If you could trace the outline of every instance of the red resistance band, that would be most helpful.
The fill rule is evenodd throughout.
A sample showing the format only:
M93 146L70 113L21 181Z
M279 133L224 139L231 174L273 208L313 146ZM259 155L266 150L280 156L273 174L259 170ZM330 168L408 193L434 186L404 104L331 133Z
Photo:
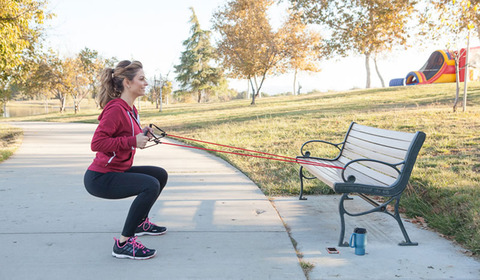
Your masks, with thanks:
M260 158L280 161L285 162L289 162L323 167L340 169L344 169L343 167L316 162L308 161L310 160L300 159L278 155L262 152L231 146L214 143L185 137L167 134L168 137L187 140L209 144L223 147L248 152L266 155L270 157L249 154L219 150L210 149L197 147L186 145L170 143L162 142L160 143L169 145L202 150L223 153Z

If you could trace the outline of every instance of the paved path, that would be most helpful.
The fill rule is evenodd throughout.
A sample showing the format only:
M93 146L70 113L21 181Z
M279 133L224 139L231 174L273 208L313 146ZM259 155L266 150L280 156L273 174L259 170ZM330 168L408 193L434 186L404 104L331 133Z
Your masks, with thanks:
M357 226L367 227L368 243L366 256L356 256L351 248L338 248L341 254L329 255L324 248L335 246L338 240L338 196L310 196L308 201L300 201L295 197L274 197L274 207L252 182L240 172L221 160L205 152L162 145L138 151L135 164L153 164L166 168L170 175L169 183L152 210L152 220L168 227L168 234L158 237L140 237L142 243L159 250L157 257L146 261L118 260L110 256L114 237L119 235L131 199L109 201L90 196L83 187L83 174L93 157L89 143L96 125L86 124L32 123L15 123L24 129L24 143L14 156L0 165L0 233L2 254L0 258L0 279L135 279L146 276L151 279L306 279L283 223L287 224L305 261L315 265L309 276L309 280L320 279L480 279L480 262L463 254L461 248L431 232L408 223L406 227L412 240L420 243L419 247L401 247L396 245L403 238L394 220L384 215L376 214L355 218L347 218L347 233ZM365 206L363 200L355 199L351 205L357 209Z
M168 227L169 231L163 236L138 238L147 246L158 249L156 258L145 261L117 260L111 256L113 237L119 236L131 199L109 201L90 196L85 190L83 184L83 173L95 155L90 150L89 144L96 126L87 124L29 123L18 123L24 130L23 145L12 158L0 164L0 234L1 240L0 279L199 279L305 279L292 244L279 216L269 201L246 176L221 160L209 154L165 145L138 151L135 165L151 164L163 166L170 174L169 183L150 213L152 220Z
M466 255L465 250L440 237L437 233L422 229L412 223L404 222L407 231L412 241L419 242L419 246L397 246L399 242L404 240L398 225L394 219L382 213L378 213L357 217L346 217L346 242L355 227L362 227L367 229L367 241L366 256L356 256L353 248L337 247L340 227L338 209L339 195L331 196L308 196L308 201L301 201L292 197L276 198L274 203L285 222L291 229L292 238L296 240L298 249L304 254L303 260L314 265L314 269L309 274L309 280L332 279L443 279L480 280L480 261ZM360 197L353 200L348 202L346 207L354 212L372 207ZM335 247L341 252L337 255L327 254L326 247Z

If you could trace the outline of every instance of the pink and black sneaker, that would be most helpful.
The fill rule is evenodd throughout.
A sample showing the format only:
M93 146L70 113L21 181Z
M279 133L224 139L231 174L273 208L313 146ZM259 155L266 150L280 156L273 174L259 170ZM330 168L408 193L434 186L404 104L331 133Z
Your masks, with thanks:
M149 218L147 218L136 228L135 232L135 236L150 235L161 235L166 233L167 229L166 227L157 226L149 221Z
M119 258L125 258L139 260L143 260L153 258L156 254L156 249L149 249L136 240L136 237L132 237L127 240L125 244L121 245L118 239L114 238L115 242L113 249L112 256Z

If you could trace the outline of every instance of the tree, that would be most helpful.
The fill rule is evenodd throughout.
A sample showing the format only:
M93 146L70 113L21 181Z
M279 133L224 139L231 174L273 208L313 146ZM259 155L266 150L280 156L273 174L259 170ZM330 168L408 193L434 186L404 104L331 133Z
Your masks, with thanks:
M327 26L331 32L331 36L329 40L325 40L325 45L326 55L338 54L344 56L352 52L365 55L365 65L367 74L366 79L366 87L370 88L370 57L375 57L381 53L391 51L395 46L402 45L406 45L407 39L410 37L407 23L414 11L415 0L394 0L390 1L378 0L290 0L294 8L299 11L302 11L304 20L309 23L315 23Z
M434 8L433 11L429 16L430 20L429 23L432 30L432 39L437 39L440 37L445 37L444 34L448 34L447 39L447 49L459 49L453 53L455 62L456 78L456 89L455 98L453 106L453 111L455 112L460 99L460 71L464 71L465 75L464 86L463 107L463 111L466 111L467 90L468 72L468 62L463 69L459 68L460 57L465 56L468 58L468 51L462 53L460 44L464 44L466 39L468 43L471 35L475 33L479 34L480 22L480 4L476 3L472 4L469 0L430 0Z
M274 0L231 0L213 15L213 29L220 33L220 38L218 42L218 50L222 64L231 78L247 79L251 85L252 91L252 100L251 105L255 104L255 99L259 94L262 86L267 74L274 71L276 66L285 58L285 54L280 34L274 31L268 20L267 13L268 8L272 6Z
M162 85L161 88L162 99L168 106L169 100L169 96L172 94L173 88L172 82L169 80L165 80Z
M201 29L198 19L193 8L191 6L192 15L189 22L192 24L190 32L191 36L183 42L185 49L182 53L180 60L180 64L175 66L176 72L178 75L176 78L183 90L189 90L198 94L197 102L201 102L202 95L206 95L210 89L218 83L221 73L217 68L210 66L211 61L215 58L215 54L214 49L211 45L210 40L210 32Z
M56 54L51 52L42 54L38 57L35 64L37 66L31 70L29 78L27 79L25 87L32 91L48 92L52 96L56 97L60 102L60 112L64 112L66 105L66 97L74 92L76 75L74 59L70 58L62 59Z
M212 94L216 100L223 101L227 101L237 97L238 96L238 92L236 90L229 88L229 84L227 79L225 78L227 77L222 77L217 86L212 89Z
M74 103L74 112L77 113L80 109L80 103L83 99L89 95L93 95L96 91L96 84L98 81L98 73L105 63L102 60L99 56L97 51L86 48L82 49L73 61L74 69L75 73L76 71L76 76L74 80L75 91L72 92Z
M4 106L10 96L9 92L10 84L23 73L21 70L26 55L31 55L39 40L42 33L42 25L45 18L50 18L52 15L45 12L47 2L42 0L37 1L33 0L2 0L0 6L0 99Z
M44 64L40 62L47 60L46 59L49 55L53 55L53 53L48 54L44 52L40 52L35 57L31 57L25 60L23 65L21 68L24 73L22 76L26 78L18 80L14 82L21 90L24 95L28 97L41 96L43 97L45 108L45 113L48 113L48 101L51 97L51 93L45 86L45 82L44 78L48 75L44 71L45 69Z
M53 97L59 99L60 103L60 113L65 111L67 95L71 95L73 99L75 113L79 111L81 101L90 94L95 94L98 82L98 78L99 70L107 66L112 67L117 59L113 58L109 59L104 59L95 51L85 48L79 52L76 56L72 57L61 58L58 54L51 50L44 52L39 52L35 58L25 60L22 68L25 72L26 78L19 85L27 96L44 95L46 109L48 100Z
M300 13L292 11L290 11L289 18L280 31L280 34L283 35L285 55L287 59L285 67L288 69L293 69L294 71L293 89L292 94L296 95L297 92L296 87L296 79L298 71L304 71L319 72L320 70L317 61L319 59L321 47L320 45L321 37L319 33L311 30L308 30L306 25L302 22Z
M76 62L74 58L65 58L64 60L60 59L56 61L52 70L55 78L52 82L52 89L59 100L61 104L60 108L60 112L65 112L66 104L66 99L68 95L74 96L75 89L76 85L77 75L76 68Z
M153 85L150 89L150 92L148 97L150 101L155 102L157 110L158 108L161 113L162 109L162 103L164 103L168 104L169 100L169 96L171 95L172 91L172 83L169 79L168 77L169 73L165 76L160 75L159 79L157 79L156 75L153 79Z
M434 9L429 13L430 27L435 29L437 37L443 32L450 32L454 31L456 35L465 34L467 30L474 30L478 34L480 34L480 10L479 12L480 5L480 1L458 0L429 0ZM438 20L440 20L440 24L438 24Z
M76 57L74 58L66 58L64 62L69 64L70 70L76 73L76 74L73 80L72 79L73 85L73 90L71 93L73 101L74 112L76 115L80 108L80 102L88 95L90 91L89 89L90 83L89 83L87 74L84 70L80 57Z

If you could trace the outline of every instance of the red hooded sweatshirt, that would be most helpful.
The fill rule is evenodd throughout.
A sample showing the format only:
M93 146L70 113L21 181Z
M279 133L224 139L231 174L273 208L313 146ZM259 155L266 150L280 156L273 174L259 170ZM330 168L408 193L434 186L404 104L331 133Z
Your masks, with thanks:
M91 147L92 151L97 152L92 164L88 168L89 170L103 173L112 172L123 172L127 170L132 166L136 148L136 135L142 132L139 119L138 112L134 105L132 109L122 98L117 98L109 101L98 118L99 124L93 136Z

